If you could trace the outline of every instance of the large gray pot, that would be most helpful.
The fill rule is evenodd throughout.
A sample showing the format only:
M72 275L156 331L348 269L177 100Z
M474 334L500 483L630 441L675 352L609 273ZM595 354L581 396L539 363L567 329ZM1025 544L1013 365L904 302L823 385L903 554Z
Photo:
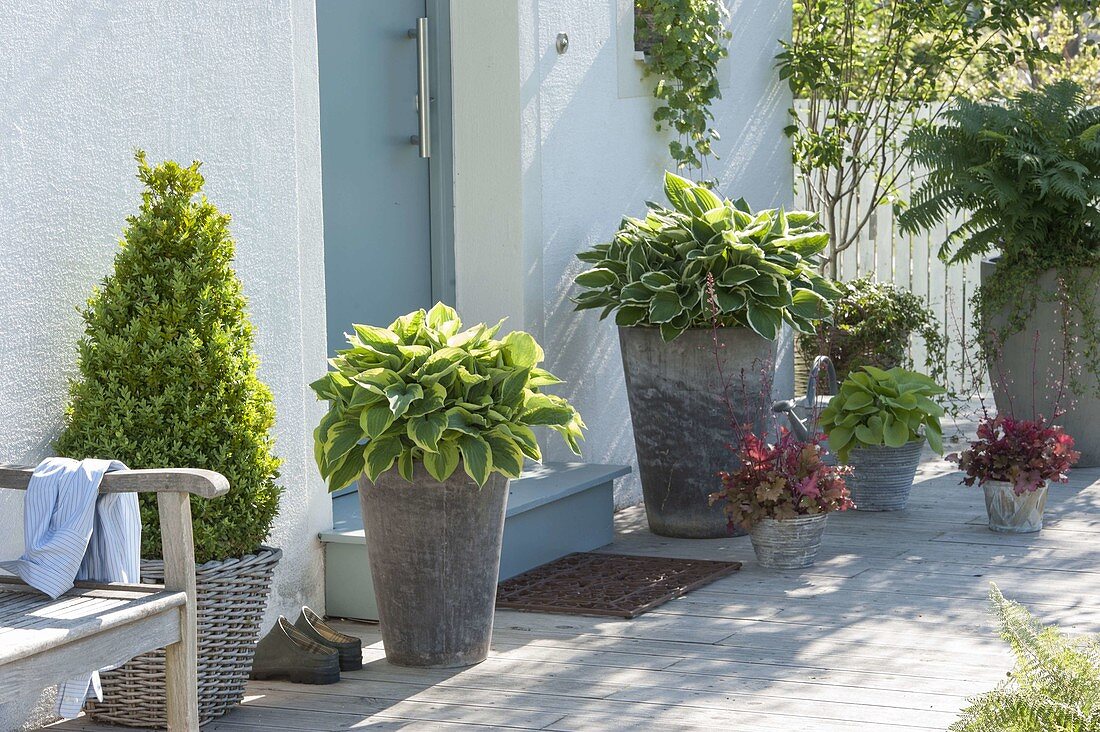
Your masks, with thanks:
M440 484L418 463L411 483L402 479L394 468L372 483L365 476L359 479L359 492L373 582L377 599L381 633L387 660L402 666L450 668L477 664L486 659L491 639L508 485L507 479L495 472L480 489L460 468L446 481Z
M990 364L990 377L998 412L1024 419L1040 415L1049 418L1057 404L1068 412L1056 421L1075 439L1075 447L1082 455L1076 467L1100 467L1100 396L1096 390L1095 364L1086 363L1088 343L1082 338L1083 326L1081 322L1069 322L1071 345L1065 357L1079 369L1078 381L1084 388L1082 393L1069 391L1059 402L1057 383L1062 372L1065 347L1062 331L1062 313L1059 303L1039 301L1022 330L1008 337L997 362ZM1034 285L1043 293L1057 292L1057 270L1047 270ZM991 277L997 265L985 260L980 267L983 283ZM1093 294L1091 309L1100 318L1100 286ZM1005 324L1005 315L993 316L989 326L999 330ZM1074 302L1071 311L1081 318L1075 308L1090 304ZM1084 270L1085 278L1092 277L1092 270Z
M853 468L853 472L845 480L856 509L864 511L883 511L900 510L906 507L919 462L924 441L922 437L901 447L875 446L854 447L850 451L847 464Z
M755 524L749 534L759 563L764 567L783 570L804 568L810 566L815 562L826 526L828 514L823 513L780 520L765 518Z
M657 327L619 327L619 336L648 525L655 534L684 538L718 538L730 535L722 505L709 506L708 495L721 488L717 472L736 468L736 460L728 446L737 442L730 415L722 399L723 389L717 366L713 331L708 328L690 329L671 342L664 342ZM767 419L771 402L769 371L774 369L777 345L746 328L718 328L719 355L738 423L753 423L753 429L762 434L769 426Z
M1035 490L1016 495L1012 483L1005 481L988 481L983 486L988 518L988 526L992 531L1008 533L1032 533L1040 531L1043 526L1043 515L1049 486L1045 482Z

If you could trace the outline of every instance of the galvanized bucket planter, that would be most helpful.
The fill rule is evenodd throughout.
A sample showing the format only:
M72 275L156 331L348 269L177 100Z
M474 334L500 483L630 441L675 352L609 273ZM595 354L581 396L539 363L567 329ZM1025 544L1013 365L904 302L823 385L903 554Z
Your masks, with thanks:
M765 518L755 524L750 532L751 541L759 563L764 567L783 570L804 568L810 566L815 562L826 526L828 514L824 513L780 520Z
M481 489L460 468L446 481L439 483L418 463L411 483L400 477L395 469L385 473L373 484L364 475L358 485L373 584L377 600L381 634L387 659L399 666L449 668L476 665L487 658L491 637L509 480L495 472Z
M722 506L709 506L708 496L719 488L718 471L734 468L735 459L728 446L736 441L729 412L722 400L723 386L717 367L713 329L691 328L670 343L662 340L658 327L619 327L619 337L641 482L650 531L660 535L682 538L718 538L730 536ZM746 327L718 328L719 353L725 378L730 381L729 395L739 423L751 423L758 435L767 430L771 396L764 370L774 367L777 346Z
M849 454L848 463L853 469L853 473L845 478L856 509L864 511L883 511L900 510L906 507L919 462L923 444L923 438L897 448L882 446L852 448Z
M988 517L988 526L992 531L1010 533L1032 533L1040 531L1043 526L1043 516L1049 486L1045 482L1036 490L1017 495L1014 490L1012 484L1006 481L988 481L983 486Z

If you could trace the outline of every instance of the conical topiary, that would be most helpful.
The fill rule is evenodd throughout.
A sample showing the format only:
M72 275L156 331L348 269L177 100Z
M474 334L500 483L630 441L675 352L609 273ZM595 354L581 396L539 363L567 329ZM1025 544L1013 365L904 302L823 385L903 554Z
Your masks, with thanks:
M229 218L200 195L204 181L196 161L186 168L171 160L150 168L142 151L137 151L138 177L145 186L139 213L129 217L113 272L93 294L83 312L85 334L79 345L79 376L72 381L65 427L55 446L61 455L119 459L132 468L192 467L216 470L227 476L232 489L221 499L192 501L197 563L253 553L266 538L278 508L279 490L275 485L280 461L272 455L273 394L256 376L257 360L241 285L232 268L235 245L228 232ZM154 495L142 495L143 557L160 558L160 534Z

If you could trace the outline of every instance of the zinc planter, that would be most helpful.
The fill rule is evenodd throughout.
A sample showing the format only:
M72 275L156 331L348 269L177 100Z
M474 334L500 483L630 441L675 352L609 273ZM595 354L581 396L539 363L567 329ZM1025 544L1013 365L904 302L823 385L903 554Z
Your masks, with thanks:
M1083 393L1073 392L1067 384L1067 392L1058 403L1058 382L1062 373L1063 352L1071 365L1076 363L1080 371L1078 379L1084 385L1094 384L1093 365L1088 362L1088 341L1082 337L1085 324L1074 322L1069 323L1070 346L1068 352L1063 342L1061 306L1057 303L1039 301L1019 332L1009 335L999 355L999 362L990 366L992 387L998 412L1022 419L1031 419L1052 414L1056 403L1067 412L1056 422L1075 439L1075 449L1082 453L1076 467L1100 467L1100 431L1094 428L1100 421L1100 396L1094 389L1086 388ZM1058 271L1049 270L1040 276L1034 286L1042 293L1057 292ZM1100 318L1100 289L1089 303L1074 302L1075 307L1091 308L1094 318ZM986 282L998 266L994 261L983 261L981 265L982 280ZM991 326L998 331L1005 324L1005 315L992 317ZM1073 309L1074 316L1080 319L1080 313ZM1086 270L1084 276L1089 277L1091 270ZM1036 347L1036 332L1040 340Z
M419 462L415 467L412 483L402 479L395 468L381 475L375 483L360 477L359 492L374 588L377 599L381 633L387 660L399 666L447 668L475 665L486 659L491 639L508 485L508 479L495 472L481 488L460 468L444 482L435 481Z
M847 463L853 468L853 472L845 479L857 511L885 511L900 510L906 507L919 463L924 441L920 439L911 441L901 447L875 446L852 447Z
M983 486L988 518L988 525L991 531L1010 533L1032 533L1040 531L1043 526L1043 516L1049 486L1045 483L1035 490L1016 495L1011 483L1004 481L988 481Z
M279 549L262 547L256 553L242 557L204 563L196 567L197 596L198 700L200 724L204 724L223 715L242 701L270 589L272 574L282 555ZM104 701L88 701L87 712L97 721L142 728L164 728L167 722L164 667L165 651L159 650L135 657L117 669L100 673ZM162 560L141 560L141 574L143 582L164 583L164 565Z
M828 514L819 514L779 520L768 518L763 519L756 523L750 532L751 541L759 563L766 568L783 570L804 568L812 565L816 560L826 526Z
M709 328L690 329L671 342L664 342L657 327L619 327L619 337L642 488L650 531L660 535L682 538L717 538L729 536L722 506L710 506L707 497L719 487L718 472L730 468L732 455L728 446L735 441L730 415L722 400L723 390L716 362L713 331ZM777 345L745 327L718 328L719 354L723 373L730 384L729 394L738 422L751 423L756 434L764 434L771 396L764 370L774 368Z

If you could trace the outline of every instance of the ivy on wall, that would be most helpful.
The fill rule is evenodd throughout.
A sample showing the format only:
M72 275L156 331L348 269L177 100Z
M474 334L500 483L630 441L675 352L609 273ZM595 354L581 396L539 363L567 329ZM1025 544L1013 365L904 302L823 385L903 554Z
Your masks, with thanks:
M711 125L714 118L710 105L721 96L717 70L719 61L728 55L727 43L732 36L726 25L728 11L723 0L635 0L635 47L646 53L645 76L658 78L653 94L659 103L653 115L658 132L669 128L677 135L669 144L669 152L679 168L702 168L705 160L714 155L711 143L719 139L719 134Z

